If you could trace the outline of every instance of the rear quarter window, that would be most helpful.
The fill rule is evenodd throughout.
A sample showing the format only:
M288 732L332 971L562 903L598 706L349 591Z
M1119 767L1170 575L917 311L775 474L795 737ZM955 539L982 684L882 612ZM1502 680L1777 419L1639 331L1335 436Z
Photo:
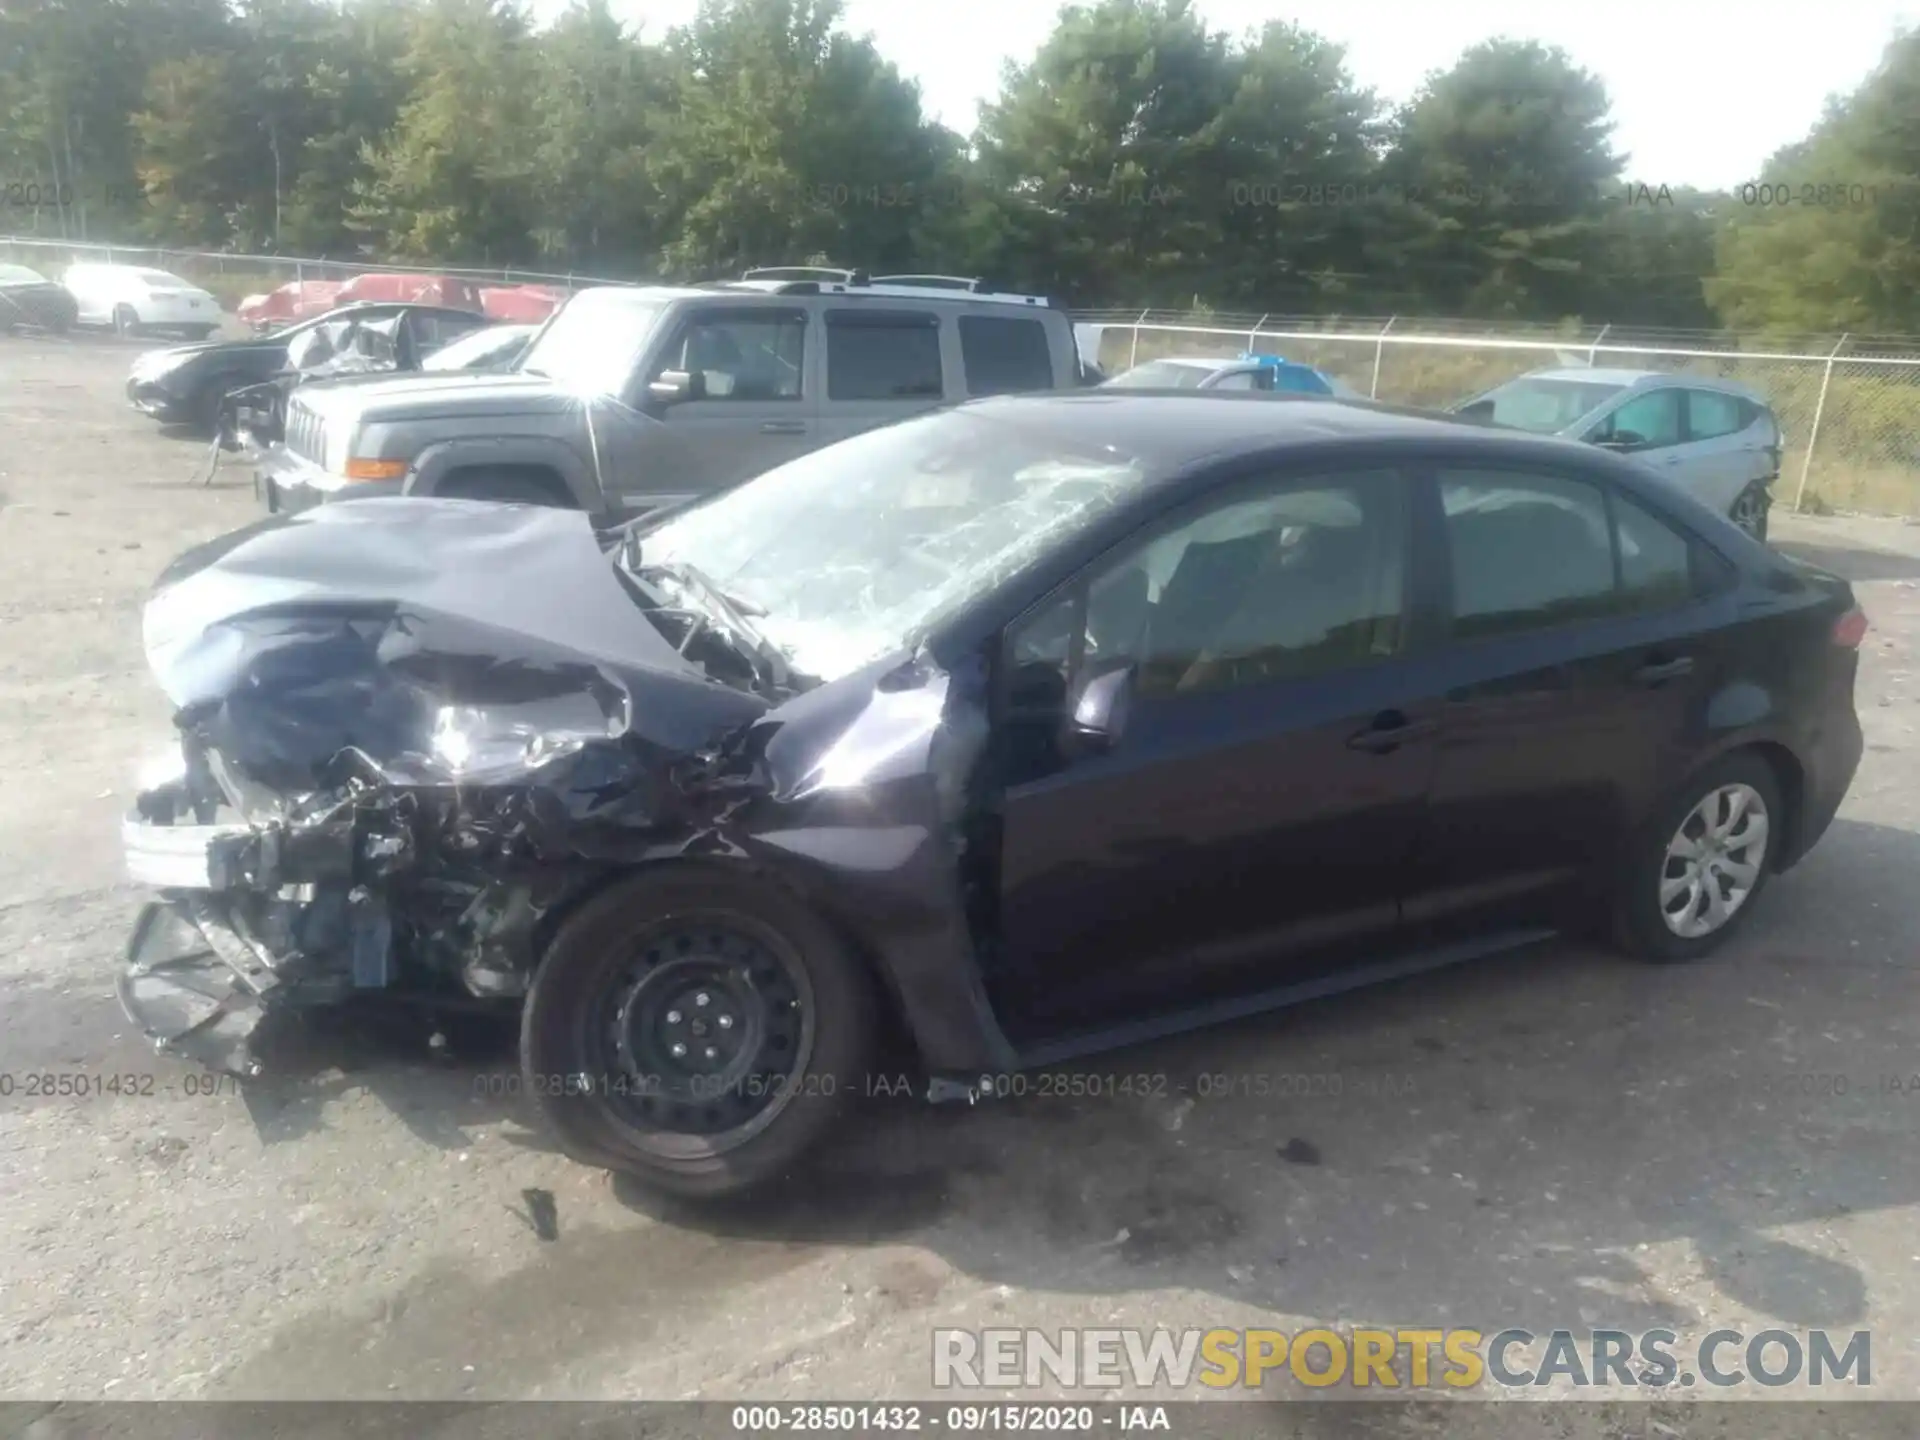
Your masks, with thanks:
M1054 389L1053 362L1045 325L1041 321L1027 318L963 315L958 322L967 394L977 396Z

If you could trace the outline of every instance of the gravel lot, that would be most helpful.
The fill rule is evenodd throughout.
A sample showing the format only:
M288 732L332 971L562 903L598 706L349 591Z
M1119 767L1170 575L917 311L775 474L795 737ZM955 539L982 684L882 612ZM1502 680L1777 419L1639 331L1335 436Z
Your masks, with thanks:
M1920 748L1912 650L1920 630L1920 528L1866 520L1781 523L1781 543L1852 576L1873 622L1859 694L1869 751L1843 815L1811 858L1772 889L1743 940L1708 965L1662 971L1568 945L1545 948L1090 1062L1086 1073L1166 1075L1165 1094L1142 1099L1030 1099L955 1111L877 1100L816 1179L755 1208L708 1217L663 1207L549 1152L516 1103L479 1094L504 1057L473 1038L443 1064L407 1039L316 1038L310 1063L243 1096L187 1094L188 1068L153 1057L118 1011L111 982L138 893L122 879L115 832L137 759L167 735L167 711L139 655L138 606L151 578L176 551L255 515L249 474L237 464L200 489L201 443L162 433L120 397L132 348L116 341L0 338L0 1015L0 1196L0 1398L900 1397L929 1394L932 1327L1010 1325L1623 1327L1873 1330L1873 1395L1920 1397L1920 1089L1920 983ZM25 1098L30 1073L152 1076L152 1095ZM1266 1096L1197 1098L1200 1073L1273 1078ZM560 1234L543 1242L525 1215L527 1188L556 1197Z

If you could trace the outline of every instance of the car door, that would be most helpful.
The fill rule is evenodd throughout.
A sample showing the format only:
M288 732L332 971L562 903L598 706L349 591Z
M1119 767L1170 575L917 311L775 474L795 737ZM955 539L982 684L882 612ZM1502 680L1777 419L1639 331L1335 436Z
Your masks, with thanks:
M1669 479L1681 481L1687 454L1682 390L1677 386L1664 384L1633 390L1594 420L1581 438L1636 459Z
M1682 460L1676 469L1684 478L1690 494L1720 514L1729 513L1736 498L1753 482L1770 478L1777 470L1772 454L1773 427L1762 409L1737 394L1707 387L1683 388L1686 435Z
M824 345L824 394L820 407L818 444L828 444L941 405L945 396L946 368L940 319L935 313L882 307L826 309L822 314Z
M1430 658L1441 703L1437 763L1404 915L1410 939L1437 944L1490 928L1551 925L1565 918L1568 905L1609 874L1615 858L1682 762L1693 713L1719 665L1707 620L1713 570L1697 540L1613 486L1545 468L1464 467L1439 470L1421 500L1445 563L1446 637Z
M995 743L999 757L1000 980L1013 1011L1053 1026L1095 1022L1176 995L1260 988L1319 975L1395 931L1400 880L1432 771L1436 699L1410 683L1413 584L1407 483L1397 473L1373 471L1298 478L1262 477L1200 501L1116 549L1007 629ZM1120 668L1135 675L1127 728L1104 753L1077 753L1060 738L1068 698L1090 676Z
M611 471L645 490L697 493L741 482L817 446L817 392L808 382L808 316L800 307L728 303L688 307L676 317L676 327L622 403L634 412L648 412L638 430L645 432L656 418L666 435L637 434L641 453ZM673 370L696 376L695 395L658 410L650 409L648 385Z

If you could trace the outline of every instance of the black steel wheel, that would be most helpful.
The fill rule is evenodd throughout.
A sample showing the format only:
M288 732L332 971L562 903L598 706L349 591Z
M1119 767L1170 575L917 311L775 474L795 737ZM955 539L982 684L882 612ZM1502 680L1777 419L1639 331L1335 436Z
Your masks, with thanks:
M829 929L799 902L766 880L706 871L668 870L637 876L593 900L561 928L543 959L522 1015L523 1086L571 1155L632 1173L674 1194L714 1196L745 1190L786 1173L857 1093L872 1048L874 1013L866 973Z

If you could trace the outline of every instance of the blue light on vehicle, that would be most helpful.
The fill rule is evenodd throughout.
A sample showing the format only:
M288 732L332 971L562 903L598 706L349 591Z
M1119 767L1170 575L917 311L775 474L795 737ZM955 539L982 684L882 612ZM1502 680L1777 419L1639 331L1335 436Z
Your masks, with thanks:
M1280 355L1245 352L1240 358L1242 362L1257 363L1274 372L1274 389L1309 394L1334 394L1335 390L1331 382L1315 368L1309 365L1292 362Z

